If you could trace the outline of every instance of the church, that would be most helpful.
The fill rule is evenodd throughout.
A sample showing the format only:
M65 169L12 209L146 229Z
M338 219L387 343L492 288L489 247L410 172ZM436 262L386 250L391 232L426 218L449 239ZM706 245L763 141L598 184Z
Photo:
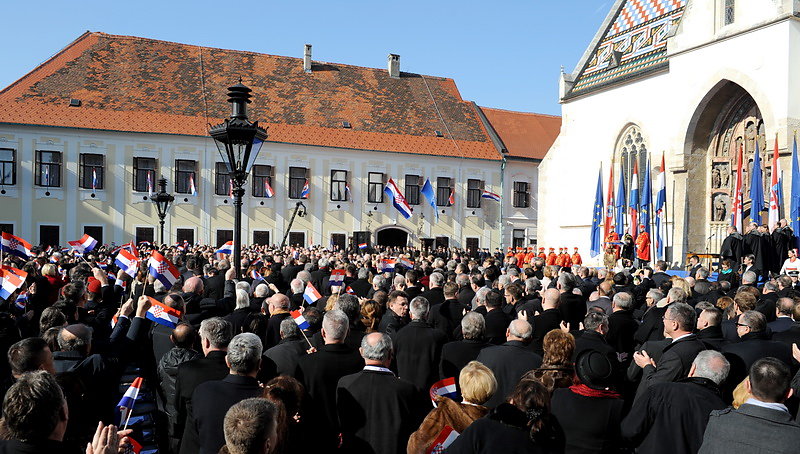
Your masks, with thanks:
M602 264L602 256L588 257L597 173L602 169L604 203L607 198L610 170L614 170L613 191L622 177L625 188L644 187L645 170L649 165L653 188L664 156L666 184L666 220L665 259L674 266L681 266L689 253L718 252L732 218L738 151L743 147L744 223L750 220L749 186L755 152L759 150L767 194L772 172L780 172L784 201L780 217L788 217L792 146L800 117L800 43L800 2L789 0L617 0L572 73L562 73L559 88L562 111L561 133L539 166L538 244L548 247L580 247L588 264ZM778 169L773 169L772 158L776 143L779 153ZM638 182L631 181L638 166Z

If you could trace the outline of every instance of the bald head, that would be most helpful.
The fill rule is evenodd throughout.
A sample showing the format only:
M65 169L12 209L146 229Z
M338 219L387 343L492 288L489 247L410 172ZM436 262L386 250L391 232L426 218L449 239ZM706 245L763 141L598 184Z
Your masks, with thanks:
M270 313L280 309L286 310L289 308L290 302L289 298L285 294L278 293L269 298Z
M507 331L506 336L508 341L519 341L526 342L530 341L532 334L532 326L526 320L516 319L511 322Z
M61 329L58 340L59 348L63 351L76 351L86 355L89 353L91 347L92 333L93 329L84 324L72 324Z
M186 324L179 324L173 331L171 338L172 342L176 347L188 349L192 348L193 345L196 338L196 331L193 326Z
M186 280L183 286L184 292L197 294L198 295L202 295L204 290L204 286L203 282L201 278L197 276L193 276Z
M544 309L549 309L556 308L559 302L560 294L559 290L555 289L556 288L552 288L545 291L543 303L542 304Z

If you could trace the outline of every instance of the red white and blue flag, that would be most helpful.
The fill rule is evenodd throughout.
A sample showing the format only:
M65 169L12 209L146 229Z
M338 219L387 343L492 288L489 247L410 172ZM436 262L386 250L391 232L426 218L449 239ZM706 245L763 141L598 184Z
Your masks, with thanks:
M92 170L92 190L95 191L98 184L98 180L96 170L94 167Z
M451 445L460 434L448 425L446 425L434 440L430 447L426 450L425 454L441 454L445 452L447 448Z
M108 255L112 256L120 251L124 249L128 251L136 257L138 258L138 250L132 241L131 243L124 244L113 250Z
M151 199L152 198L154 194L154 189L152 177L152 171L148 171L147 174L147 181L148 195Z
M656 181L655 218L656 225L655 238L656 258L663 260L665 256L666 224L665 210L666 202L666 186L665 159L662 152L661 169L657 176Z
M430 396L435 408L436 404L435 401L435 397L438 396L448 397L455 400L457 397L457 390L454 376L439 381L433 384L430 389Z
M123 425L129 418L139 394L140 389L142 385L143 379L142 377L137 377L126 391L117 406L119 408L121 416L120 425Z
M274 195L274 191L269 182L267 178L265 178L264 181L264 192L266 197L271 199Z
M31 252L32 247L30 243L18 237L6 232L2 232L0 239L0 246L4 252L24 258L32 257L33 255Z
M409 260L405 258L400 258L399 261L400 264L404 267L408 269L413 269L414 265L414 262Z
M182 313L178 310L170 307L150 297L149 298L151 305L146 314L146 318L154 322L165 326L172 329L176 327L180 320Z
M638 232L638 219L637 221L640 199L638 185L639 178L638 177L638 161L635 161L631 181L631 188L629 194L629 200L630 220L629 231L634 240L637 236Z
M127 274L133 278L135 277L138 271L139 260L138 256L131 252L127 249L121 249L115 261L116 266L117 266Z
M333 269L330 274L329 281L330 285L340 285L343 283L345 275L345 269Z
M73 241L67 241L74 250L78 252L83 253L89 252L95 248L97 244L97 240L85 233L79 240Z
M198 195L194 180L194 175L190 173L189 178L189 189L190 193L193 197Z
M24 284L27 276L27 273L21 270L8 266L3 266L0 269L0 298L7 300L18 289Z
M501 197L497 194L489 191L485 189L482 193L481 197L487 199L499 202L501 201Z
M733 197L734 197L732 211L732 219L731 223L737 230L740 234L744 234L743 229L743 159L743 151L741 144L737 159L737 169L735 187Z
M140 454L143 448L142 445L137 442L133 439L129 437L128 436L128 440L129 444L125 448L124 454Z
M382 259L380 262L380 271L383 272L394 272L395 270L395 265L396 261L393 259Z
M367 248L368 247L367 243L359 243L358 246L359 249L363 250Z
M312 305L318 301L322 296L316 288L315 288L311 282L308 282L304 291L303 297L307 304Z
M310 194L310 188L309 181L310 180L306 179L300 195L300 198L304 199L308 199Z
M775 142L772 167L769 201L768 218L768 226L771 232L774 230L779 221L780 213L780 184L779 153L777 140L777 136Z
M234 249L233 245L233 241L228 241L219 248L215 253L218 254L232 254Z
M455 188L451 189L450 195L448 199L448 206L453 206L455 203Z
M348 285L345 290L345 293L352 295L355 295L355 291Z
M152 252L148 262L149 274L162 282L168 291L180 277L180 274L176 267L160 253L154 250Z
M306 330L310 328L310 325L305 319L300 311L292 311L290 314L294 321L298 326L301 330Z
M406 219L410 218L412 214L412 210L402 193L395 183L390 177L384 189L384 193L391 199L394 206L401 214Z
M24 292L19 293L17 297L15 302L15 306L19 309L23 311L25 311L27 306L28 298L27 292L22 291Z

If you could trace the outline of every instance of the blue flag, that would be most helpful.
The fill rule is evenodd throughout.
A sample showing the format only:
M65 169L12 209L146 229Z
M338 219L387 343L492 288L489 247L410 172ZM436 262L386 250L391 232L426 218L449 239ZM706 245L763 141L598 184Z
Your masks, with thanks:
M793 142L793 148L791 160L791 182L790 205L790 224L795 236L795 247L797 247L797 239L800 234L800 167L798 167L798 154L796 137Z
M752 173L750 189L751 207L750 215L751 221L761 225L761 212L764 208L765 202L764 203L763 185L760 155L758 143L756 139L756 147Z
M623 237L625 229L625 220L626 198L623 174L621 172L620 174L617 192L615 200L615 231L620 239Z
M651 192L651 182L650 163L648 158L645 171L645 176L640 197L639 223L644 226L644 231L650 233L650 224Z
M602 181L602 169L601 169L598 176L597 188L592 217L591 238L591 242L590 253L593 258L601 253L601 227L603 223L603 204Z
M436 195L434 189L431 184L429 179L427 178L420 192L428 199L429 203L433 209L433 210L436 215L436 219L438 220L439 216L438 210L436 204Z

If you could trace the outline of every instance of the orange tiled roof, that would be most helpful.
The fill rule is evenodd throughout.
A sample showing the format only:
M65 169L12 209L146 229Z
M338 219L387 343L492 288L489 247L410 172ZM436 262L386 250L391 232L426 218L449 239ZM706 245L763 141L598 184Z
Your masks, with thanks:
M453 79L402 73L400 78L390 78L386 70L329 63L314 62L311 74L303 73L302 59L204 47L88 31L50 59L0 92L0 123L24 124L134 132L207 136L207 125L217 123L230 113L225 91L241 76L244 83L253 89L253 101L249 108L250 117L266 127L272 142L498 160L500 156L470 103L463 101ZM69 107L70 98L81 100L81 107ZM349 129L341 127L344 120L353 126ZM436 137L435 130L441 131L445 137Z
M505 145L510 157L516 157L538 159L542 160L560 133L561 117L548 115L480 107L491 125Z

